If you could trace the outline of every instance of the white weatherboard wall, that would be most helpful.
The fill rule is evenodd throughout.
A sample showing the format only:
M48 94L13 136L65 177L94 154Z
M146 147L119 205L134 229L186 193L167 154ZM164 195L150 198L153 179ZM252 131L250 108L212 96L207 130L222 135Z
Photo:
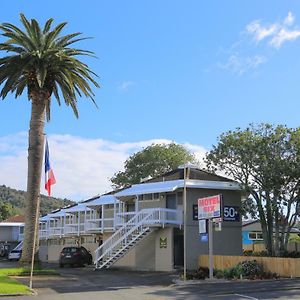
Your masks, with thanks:
M173 271L173 227L167 228L160 228L155 230L142 240L132 249L128 253L111 267L121 267L135 270L156 271ZM167 238L167 248L160 248L160 238Z

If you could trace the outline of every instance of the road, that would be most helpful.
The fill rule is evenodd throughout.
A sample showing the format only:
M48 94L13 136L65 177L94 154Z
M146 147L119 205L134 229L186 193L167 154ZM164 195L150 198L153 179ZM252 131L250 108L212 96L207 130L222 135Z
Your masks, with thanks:
M204 299L221 300L268 299L289 300L300 299L300 279L288 279L264 281L233 281L229 282L218 280L211 282L207 281L200 281L193 284L174 284L174 280L178 279L178 275L168 273L146 272L134 272L113 270L95 271L91 268L68 268L60 269L61 276L39 276L34 278L33 284L38 294L37 296L18 296L17 300L63 300L67 299L76 300L121 300L167 300L171 299L182 300L200 300ZM28 278L17 278L24 283L28 285ZM1 297L1 300L11 300L11 297ZM4 266L0 262L0 267Z

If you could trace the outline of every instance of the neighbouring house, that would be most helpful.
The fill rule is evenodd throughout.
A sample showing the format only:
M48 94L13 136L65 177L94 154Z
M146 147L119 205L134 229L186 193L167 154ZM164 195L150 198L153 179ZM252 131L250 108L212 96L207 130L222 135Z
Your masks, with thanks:
M0 223L0 256L3 256L7 254L7 252L14 248L19 242L23 240L24 234L24 228L25 216L17 215L9 218L1 222Z
M156 178L116 191L87 200L72 206L60 209L40 218L39 234L40 238L40 260L52 262L58 261L61 249L66 246L81 245L92 252L96 269L115 267L139 270L170 271L183 265L184 246L183 229L183 216L186 215L186 247L187 269L196 269L198 265L199 254L208 254L208 241L200 238L197 208L198 199L215 195L222 195L223 203L222 208L224 212L222 220L222 227L213 233L214 253L221 255L242 255L242 223L240 214L241 198L241 189L239 184L227 178L206 172L200 169L188 167L186 179L184 176L184 170L179 168ZM184 215L184 191L186 187L186 212Z
M257 252L266 250L266 248L263 240L261 224L259 220L246 220L242 222L242 232L243 246L243 250L248 250L255 251ZM288 251L300 251L300 245L296 245L298 244L293 242L288 244ZM291 230L291 234L300 234L300 229L296 228L298 227L293 227Z

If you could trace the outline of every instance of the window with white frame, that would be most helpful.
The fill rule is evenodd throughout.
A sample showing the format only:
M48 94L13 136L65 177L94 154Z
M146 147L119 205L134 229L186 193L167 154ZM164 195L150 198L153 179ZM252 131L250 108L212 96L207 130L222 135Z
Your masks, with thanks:
M249 232L248 235L249 240L263 240L263 237L261 232Z
M144 202L151 201L159 201L159 195L161 194L157 193L150 193L152 194L148 194L140 195L139 197L139 201L146 201Z

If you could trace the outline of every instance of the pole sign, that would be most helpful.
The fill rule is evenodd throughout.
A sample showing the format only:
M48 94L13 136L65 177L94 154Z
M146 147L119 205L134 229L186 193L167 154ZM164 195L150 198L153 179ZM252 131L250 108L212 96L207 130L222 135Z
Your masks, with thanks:
M205 219L217 218L221 217L221 195L215 195L217 196L212 196L198 199L198 220Z

